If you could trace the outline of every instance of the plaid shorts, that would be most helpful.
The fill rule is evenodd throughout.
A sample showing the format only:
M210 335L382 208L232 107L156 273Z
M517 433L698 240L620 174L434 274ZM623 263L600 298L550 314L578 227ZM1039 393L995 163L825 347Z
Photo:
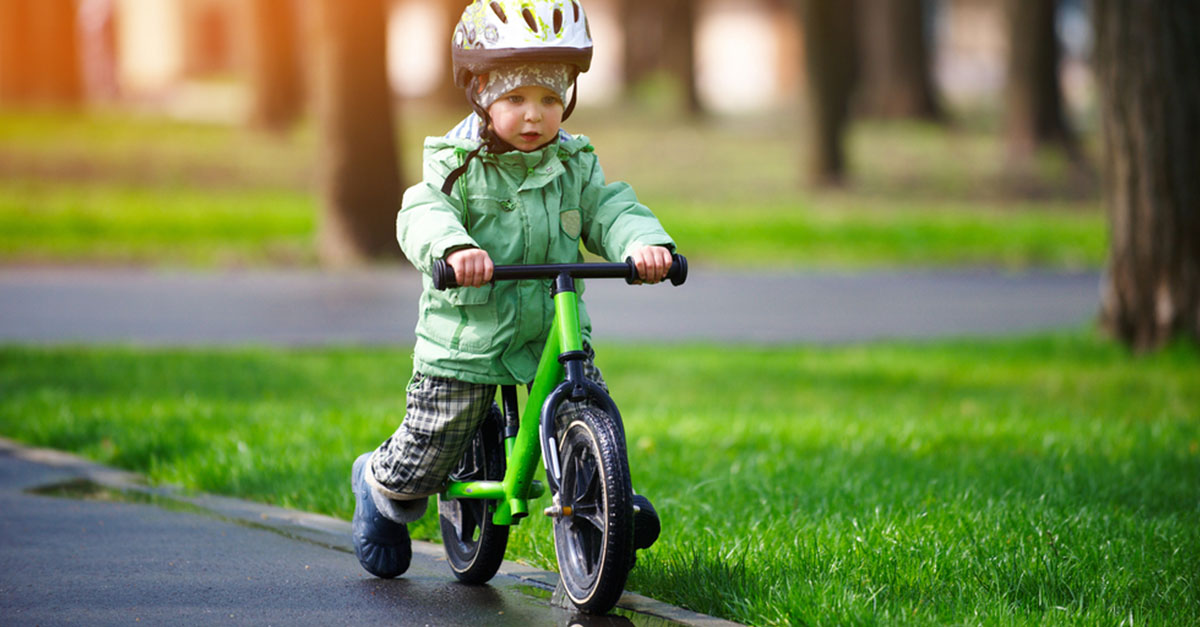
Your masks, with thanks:
M377 448L371 460L375 484L391 497L413 499L440 493L481 423L495 403L497 385L475 384L454 379L430 376L415 373L407 389L407 410L405 418L394 434ZM603 379L592 358L592 352L588 349L589 357L584 363L584 375L606 389ZM560 411L559 422L564 422L585 403L565 405Z

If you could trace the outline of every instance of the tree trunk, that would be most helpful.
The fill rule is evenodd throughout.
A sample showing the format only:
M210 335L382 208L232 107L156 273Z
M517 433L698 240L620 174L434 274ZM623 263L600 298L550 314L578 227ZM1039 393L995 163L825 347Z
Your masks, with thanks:
M845 162L843 146L845 130L848 121L849 103L857 66L854 51L854 13L852 1L800 0L808 90L810 173L810 180L816 185L841 185L845 176Z
M33 34L30 30L30 10L33 0L0 0L0 102L17 103L28 101L32 95L34 75L33 66L26 57L33 46Z
M660 50L658 44L662 36L662 23L657 3L640 0L620 0L618 7L623 36L622 78L626 92L630 91L640 82L658 68Z
M318 236L318 253L323 262L335 265L353 265L372 258L396 256L399 252L394 225L401 189L392 115L392 99L386 72L386 14L384 0L313 0L317 27L316 100L320 130L318 177L323 207Z
M34 29L37 34L34 43L35 57L38 67L38 79L35 83L37 97L44 102L72 106L81 104L83 99L83 88L79 54L79 40L77 32L77 8L75 0L38 0L33 11Z
M294 0L251 0L246 5L251 33L250 54L252 97L250 122L253 126L276 132L286 131L297 122L303 110L304 90L298 46L299 27Z
M1097 74L1105 148L1105 189L1111 229L1109 260L1102 292L1102 322L1110 333L1139 352L1159 348L1178 335L1200 342L1200 62L1200 3L1163 0L1095 0L1095 17Z
M1010 158L1018 162L1028 160L1039 147L1056 144L1060 146L1073 158L1079 157L1074 134L1066 120L1059 74L1061 52L1055 28L1056 0L1006 0L1009 33L1008 73L1005 96L1007 145Z
M695 50L695 31L697 19L697 0L621 0L619 7L621 24L624 35L623 80L626 92L630 92L642 81L658 71L664 71L677 81L680 92L681 105L690 115L702 112L697 85Z
M662 45L667 69L679 80L684 108L687 113L694 115L702 112L697 86L695 50L695 32L697 20L696 0L665 0L663 8L664 12Z
M0 96L9 101L28 104L35 103L74 106L82 104L84 92L80 64L77 28L77 8L75 0L0 0L4 6L0 11Z
M467 0L438 0L438 5L443 21L442 33L445 45L439 49L445 60L444 70L430 97L437 103L449 107L455 107L467 111L467 102L464 91L455 85L450 54L450 40L455 28L468 4Z
M860 0L860 37L862 56L861 98L862 112L868 116L886 118L912 118L930 120L942 120L943 113L936 96L932 77L926 4L923 0Z

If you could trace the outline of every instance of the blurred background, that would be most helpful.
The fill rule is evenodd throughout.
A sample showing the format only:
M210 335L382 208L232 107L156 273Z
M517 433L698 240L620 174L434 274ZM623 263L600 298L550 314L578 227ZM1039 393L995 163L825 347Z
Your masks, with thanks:
M234 123L256 112L283 123L306 108L307 88L303 73L313 60L315 0L55 0L5 3L7 38L4 84L6 101L39 100L116 104L181 118ZM593 69L582 77L581 104L597 106L613 105L626 90L658 72L688 84L690 107L726 113L766 112L796 105L804 85L802 26L795 3L782 0L653 0L649 1L591 0L585 5L597 46ZM863 59L870 82L933 81L919 87L959 108L986 106L1003 91L1011 40L1028 47L1035 30L1011 32L1004 3L995 0L859 1ZM466 3L462 0L393 0L381 3L380 18L386 24L388 80L395 96L406 100L444 96L450 105L462 97L450 84L448 36ZM1083 0L1042 3L1055 9L1039 16L1061 47L1061 55L1047 55L1042 61L1059 71L1072 113L1084 113L1089 105L1091 29ZM268 111L252 81L269 81L280 101L290 95L290 110ZM893 103L871 102L873 112L904 112L898 85L893 85ZM911 47L911 59L874 49L895 38L897 50ZM888 64L913 66L896 78L878 72ZM864 88L878 93L883 85L870 84ZM886 102L886 94L866 94ZM937 102L921 104L936 111Z
M610 179L629 180L697 262L731 267L834 268L943 266L1097 271L1106 263L1109 239L1102 203L1102 109L1096 77L1098 11L1120 14L1122 4L1079 0L586 0L585 6L596 47L594 66L578 83L579 110L565 128L592 137ZM2 0L0 15L0 264L87 263L234 267L259 264L355 266L398 258L392 227L402 189L419 181L422 137L443 134L470 111L449 76L449 35L466 2L455 0Z

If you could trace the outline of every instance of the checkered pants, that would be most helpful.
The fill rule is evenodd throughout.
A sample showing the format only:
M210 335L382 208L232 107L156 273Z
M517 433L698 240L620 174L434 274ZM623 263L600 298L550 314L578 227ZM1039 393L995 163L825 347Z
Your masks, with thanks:
M395 433L379 446L372 458L372 471L377 484L392 498L413 499L440 493L481 423L494 404L497 386L489 384L478 384L415 373L407 389L407 414ZM594 364L589 352L589 357L584 363L584 376L604 387L603 377ZM581 404L569 404L560 410L560 422L579 411Z

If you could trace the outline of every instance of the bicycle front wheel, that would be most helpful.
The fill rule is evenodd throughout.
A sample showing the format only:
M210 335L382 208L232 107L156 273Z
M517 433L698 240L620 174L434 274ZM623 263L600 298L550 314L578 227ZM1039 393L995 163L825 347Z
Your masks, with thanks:
M553 524L557 560L564 589L574 605L586 613L605 613L613 607L621 596L633 559L633 522L632 491L626 450L618 428L609 414L591 408L582 410L565 429L557 452L561 478L557 499L562 511Z

